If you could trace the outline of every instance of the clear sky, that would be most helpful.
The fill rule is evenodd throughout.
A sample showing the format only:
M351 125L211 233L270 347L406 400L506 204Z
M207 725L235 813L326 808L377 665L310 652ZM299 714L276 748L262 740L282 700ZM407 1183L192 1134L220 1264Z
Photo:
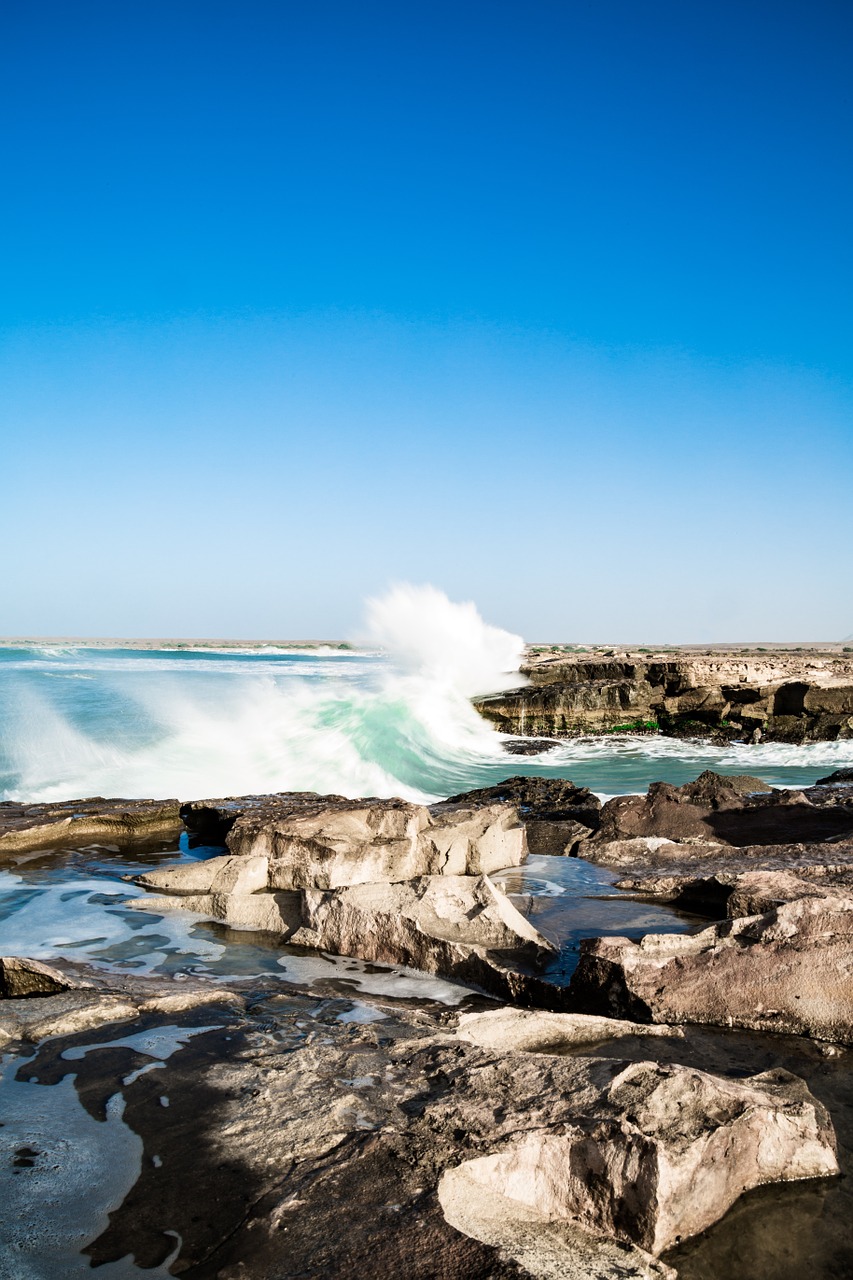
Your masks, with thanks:
M847 1L668 3L603 0L394 0L121 0L6 0L0 32L2 119L0 378L3 570L0 633L297 637L346 635L358 624L362 599L396 581L431 582L530 639L839 639L853 633L853 8Z

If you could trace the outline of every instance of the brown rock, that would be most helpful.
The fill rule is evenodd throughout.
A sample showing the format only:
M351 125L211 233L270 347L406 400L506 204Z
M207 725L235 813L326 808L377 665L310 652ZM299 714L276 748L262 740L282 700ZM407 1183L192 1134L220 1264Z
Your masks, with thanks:
M52 995L85 985L54 968L39 961L23 957L0 956L0 999L15 999L26 997Z
M638 942L614 937L583 941L579 966L570 984L571 1007L582 1011L651 1022L704 1023L804 1035L853 1045L853 982L843 977L853 972L853 897L800 898L764 915L727 921L692 935L648 935Z
M83 800L40 804L0 803L0 852L18 853L58 845L77 845L105 839L118 844L145 840L177 838L183 830L178 800L141 800L107 799L96 797Z

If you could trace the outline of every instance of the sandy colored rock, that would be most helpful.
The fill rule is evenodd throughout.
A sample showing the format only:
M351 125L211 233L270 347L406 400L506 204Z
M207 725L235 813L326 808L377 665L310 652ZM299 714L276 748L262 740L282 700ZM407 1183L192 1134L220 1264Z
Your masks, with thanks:
M132 901L127 905L154 912L189 911L229 925L235 928L264 931L279 934L285 942L299 928L302 922L300 894L295 892L274 892L236 893L149 895Z
M268 881L268 860L264 857L255 856L241 857L226 855L194 862L187 862L147 872L132 878L133 882L145 888L178 895L223 894L249 894L266 888Z
M569 1047L592 1045L626 1036L683 1036L679 1028L636 1023L625 1020L575 1013L562 1013L505 1007L484 1012L460 1015L457 1028L459 1038L482 1047L502 1051L556 1052ZM618 1046L614 1046L614 1053L618 1053Z
M768 1072L745 1081L726 1080L687 1068L641 1063L628 1066L614 1078L603 1105L614 1112L613 1118L587 1118L554 1130L531 1131L499 1152L467 1162L463 1167L470 1183L536 1210L545 1220L569 1220L612 1237L628 1241L656 1255L678 1242L702 1231L720 1218L744 1190L767 1182L831 1176L838 1172L834 1134L825 1109L814 1099L802 1081L782 1071Z
M201 834L219 833L235 856L260 856L269 859L269 887L277 889L338 888L356 884L403 881L425 875L478 875L521 864L527 856L525 832L513 803L474 804L443 802L430 807L395 799L352 800L309 793L280 794L267 797L249 797L205 801L183 806L181 812L187 825Z
M570 985L571 1007L586 1012L664 1023L696 1022L805 1035L853 1045L853 897L800 898L764 915L742 918L715 925L694 935L648 935L636 943L622 937L583 941L579 965Z
M303 926L291 939L292 943L376 962L402 965L477 985L501 998L537 1004L563 1001L563 992L542 981L532 971L555 951L487 877L435 876L391 885L369 884L331 891L307 890L303 892Z

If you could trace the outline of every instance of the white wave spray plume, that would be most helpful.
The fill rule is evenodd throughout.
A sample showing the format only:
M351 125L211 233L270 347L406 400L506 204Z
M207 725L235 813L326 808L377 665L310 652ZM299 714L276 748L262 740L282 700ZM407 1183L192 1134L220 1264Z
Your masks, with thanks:
M502 754L498 737L471 706L470 696L516 685L524 641L484 622L472 603L455 604L436 588L401 585L368 603L362 640L386 654L384 661L343 662L326 654L313 665L276 666L240 657L212 668L207 658L136 655L116 658L111 668L98 667L98 657L75 651L96 679L73 688L114 695L117 709L111 717L78 715L75 723L29 688L14 740L3 745L15 779L7 793L21 799L57 799L98 793L131 796L179 795L183 799L258 791L295 790L431 798L465 788L478 764L497 764ZM144 742L129 743L126 728L131 721L147 725Z
M384 649L394 664L403 671L440 686L449 687L468 697L509 688L519 684L518 671L524 650L523 638L488 624L481 617L473 602L455 603L435 587L397 584L385 596L367 601L367 625L363 639Z

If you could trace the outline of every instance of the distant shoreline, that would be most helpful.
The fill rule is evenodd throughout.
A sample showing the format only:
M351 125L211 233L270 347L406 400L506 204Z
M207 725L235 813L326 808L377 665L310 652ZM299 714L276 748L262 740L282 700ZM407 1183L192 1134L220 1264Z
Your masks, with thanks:
M101 649L176 650L203 648L210 649L290 649L301 650L334 649L344 651L356 651L356 646L340 640L262 640L183 638L128 638L124 637L106 638L78 637L31 637L0 637L0 648L57 647L71 647Z
M87 637L28 636L24 637L0 637L0 649L40 647L70 647L96 649L128 649L144 651L202 649L281 649L310 651L329 649L345 652L361 652L360 646L337 639L322 640L250 639ZM527 655L570 654L590 653L609 656L634 654L697 653L714 654L757 652L849 653L852 641L843 641L767 641L675 644L566 642L532 642L526 645Z

